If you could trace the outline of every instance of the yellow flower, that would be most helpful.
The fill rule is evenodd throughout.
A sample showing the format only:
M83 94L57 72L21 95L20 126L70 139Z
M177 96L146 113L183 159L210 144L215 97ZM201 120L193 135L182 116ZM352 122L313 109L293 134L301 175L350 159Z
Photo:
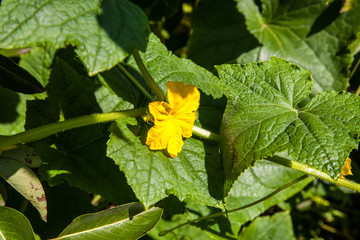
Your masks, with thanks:
M171 157L175 157L181 150L184 143L182 137L191 137L193 125L197 117L197 110L199 106L200 94L197 88L192 85L184 85L184 83L178 82L167 82L166 85L168 90L167 97L169 103L156 101L149 104L149 110L154 119L154 125L148 132L146 141L146 145L148 145L151 150L157 150L166 149Z
M340 179L345 179L344 176L347 175L353 175L351 171L351 159L348 157L347 156L346 162L342 169L340 177Z

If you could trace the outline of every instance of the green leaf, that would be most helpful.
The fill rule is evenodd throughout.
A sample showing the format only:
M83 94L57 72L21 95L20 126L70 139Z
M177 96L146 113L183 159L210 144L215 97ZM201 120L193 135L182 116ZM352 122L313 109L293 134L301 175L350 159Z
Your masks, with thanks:
M26 114L26 101L34 98L32 96L14 92L4 88L0 87L0 113L1 111L0 118L0 135L13 135L20 132L24 131L25 120Z
M4 206L7 199L7 189L5 187L1 182L0 185L0 206Z
M192 84L208 95L211 95L215 98L220 98L224 92L224 87L217 77L205 69L195 64L191 61L187 59L179 58L171 53L166 48L154 34L150 34L149 42L145 53L140 54L146 67L154 79L165 92L166 92L165 82L172 81L183 82L186 84ZM138 68L132 56L129 60L128 64L139 72ZM137 76L142 83L143 81L140 72Z
M10 59L0 54L0 86L7 88L14 91L27 94L38 93L44 92L45 90L41 84L26 70L18 65Z
M288 240L294 240L296 239L294 235L292 224L291 215L287 212L280 212L282 213L277 213L272 216L259 217L254 221L246 228L242 231L238 237L238 239L255 240L259 239L275 240L279 239Z
M75 186L89 193L99 194L104 198L117 204L120 204L131 201L137 201L131 189L127 184L123 172L122 174L112 160L106 157L106 142L109 137L108 128L110 124L98 124L68 131L60 134L56 137L52 137L44 140L40 143L32 146L41 157L44 163L39 170L41 177L47 181L52 186L62 183L66 180L70 186ZM92 79L77 72L65 61L58 58L55 62L54 68L51 74L49 83L47 87L49 97L48 101L36 102L31 105L34 109L28 112L35 111L31 115L32 119L27 120L34 123L41 116L48 116L49 120L53 119L48 110L50 107L41 107L51 103L51 106L60 106L65 119L69 119L80 116L91 114L95 112L112 111L117 111L126 109L132 105L112 93L105 87L96 83Z
M314 0L294 0L281 3L275 0L263 0L261 13L253 0L237 0L237 6L239 10L245 17L248 30L254 34L254 35L263 46L257 48L241 56L237 61L240 63L269 60L270 56L275 56L287 59L292 62L310 71L314 78L315 84L313 90L314 94L327 90L345 90L348 83L348 70L353 60L347 48L351 40L360 28L360 24L358 20L360 16L359 3L350 11L342 14L324 29L308 36L313 23L326 7L325 2Z
M160 232L166 231L181 224L188 221L185 215L175 215L177 216L173 216L170 220L166 220L162 219L160 221L152 231L150 231L148 235L153 239L157 240L174 239L189 239L204 240L208 240L213 239L203 231L200 229L194 226L189 224L170 232L163 236L159 236Z
M246 28L244 17L237 11L235 1L231 0L224 0L220 1L216 0L202 0L197 8L195 8L192 16L193 32L190 36L189 52L188 57L198 64L208 69L212 69L214 65L232 61L242 54L259 45L256 39Z
M30 240L35 239L34 235L33 230L28 219L21 213L11 208L0 206L0 239L25 240L23 239Z
M225 176L226 180L225 191L231 188L231 184L236 180L240 173L257 161L287 149L295 161L306 163L334 178L339 177L343 166L350 151L357 147L360 130L358 122L360 117L360 100L358 96L347 93L324 92L315 97L304 107L299 110L295 107L310 94L313 81L308 72L279 58L273 58L269 61L260 63L253 63L242 65L224 65L216 67L220 77L229 87L227 92L228 102L225 112L221 129L221 136L223 140L222 148Z
M248 205L265 197L287 184L302 176L302 173L286 167L264 160L256 162L255 166L248 169L242 174L234 184L226 199L227 210L230 211ZM228 213L228 217L224 216L218 218L210 219L195 224L206 232L207 234L216 239L223 239L236 238L243 224L254 219L271 207L288 199L300 191L314 179L309 177L281 191L269 198L253 206L240 210L234 212ZM190 220L216 213L221 210L199 205L195 203L187 202L186 206Z
M15 160L29 167L34 168L39 167L42 163L41 159L35 151L31 148L25 145L17 145L15 149L10 149L12 150L5 151L0 154L0 159L8 159Z
M8 159L4 159L0 157L0 176L2 177L13 187L21 194L39 211L41 217L45 222L47 219L47 205L45 193L41 183L34 172L29 168L25 165L15 160Z
M123 60L134 48L144 50L146 45L149 32L149 25L145 14L137 6L126 0L114 1L116 0L104 1L96 0L73 2L52 0L48 1L43 0L35 2L31 1L22 1L8 0L2 2L0 9L0 20L2 23L0 27L0 48L8 49L29 47L29 46L50 44L56 49L64 47L68 44L76 46L76 52L88 70L89 74L92 75L104 70L109 69L119 62Z
M142 143L142 137L137 137L128 129L127 124L135 131L139 131L134 127L138 124L135 118L122 118L112 125L110 129L111 133L108 143L107 155L112 158L115 162L125 174L128 182L139 200L147 207L152 205L171 194L175 195L181 200L188 198L207 205L216 206L220 206L219 201L212 196L222 199L222 189L217 185L222 185L222 175L221 168L216 172L208 166L219 161L219 154L215 147L204 146L203 142L192 138L186 139L181 152L177 157L173 158L168 157L160 151L150 151L148 147Z
M28 53L24 54L23 53L20 57L19 65L24 68L32 74L43 86L47 85L50 74L50 67L53 61L54 56L55 54L55 50L53 47L49 46L44 46L46 47L35 47L31 49Z
M56 239L100 239L124 239L128 240L137 239L144 235L148 232L157 224L161 217L162 213L162 209L157 207L150 208L149 210L144 211L143 206L139 203L132 203L123 205L96 213L83 215L75 219Z

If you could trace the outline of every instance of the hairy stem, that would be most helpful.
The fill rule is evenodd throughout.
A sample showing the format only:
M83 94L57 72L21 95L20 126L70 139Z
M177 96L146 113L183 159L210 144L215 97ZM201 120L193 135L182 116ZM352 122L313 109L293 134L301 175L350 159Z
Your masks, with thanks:
M124 67L120 64L117 65L117 66L124 75L139 89L150 101L154 101L154 99L146 90L131 74L127 71L125 67Z
M340 179L335 180L325 173L315 169L305 164L300 163L284 158L278 156L275 156L267 158L267 160L283 165L302 172L307 174L330 182L335 184L339 186L343 186L358 192L360 192L360 184L344 179Z
M205 129L198 127L194 125L192 130L194 135L195 135L202 138L209 140L220 142L220 136L217 134L211 132Z
M154 93L156 97L156 100L161 101L162 101L166 98L165 97L162 91L155 81L154 80L146 68L140 56L138 51L135 48L133 51L133 55L136 62L145 80L150 88Z
M172 228L168 230L163 231L159 233L159 236L163 236L168 233L171 232L176 229L186 225L202 221L208 219L210 219L218 217L248 208L249 208L266 200L270 198L289 187L290 187L308 177L309 176L304 175L288 183L277 189L268 195L258 200L244 206L230 210L226 212L221 212L198 218L184 223Z
M141 109L136 109L119 112L103 113L84 116L60 122L53 123L36 128L28 130L27 131L10 136L5 136L0 138L0 149L6 149L10 146L15 145L20 143L24 143L33 141L38 140L63 131L79 127L105 122L112 121L122 117L138 117L142 116L146 114L146 108L139 108Z

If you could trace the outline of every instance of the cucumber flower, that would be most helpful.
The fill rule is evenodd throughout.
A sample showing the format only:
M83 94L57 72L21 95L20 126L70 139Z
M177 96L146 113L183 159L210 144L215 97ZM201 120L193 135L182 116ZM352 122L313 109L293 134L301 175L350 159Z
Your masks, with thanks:
M197 110L199 106L200 94L197 88L192 85L184 85L184 83L178 82L166 82L167 90L167 98L169 103L162 101L157 101L149 103L149 109L150 113L153 117L154 125L148 132L146 141L146 145L148 145L151 150L159 150L166 149L171 158L177 156L180 152L183 145L183 137L187 138L192 136L192 129L197 116Z

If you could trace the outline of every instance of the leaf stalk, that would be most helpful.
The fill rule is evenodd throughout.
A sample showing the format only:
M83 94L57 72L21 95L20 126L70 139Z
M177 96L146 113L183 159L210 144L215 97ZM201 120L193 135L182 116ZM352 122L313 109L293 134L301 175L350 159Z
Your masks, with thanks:
M275 156L267 158L266 160L283 165L284 166L300 171L307 174L330 182L339 186L342 186L358 192L360 192L360 184L344 179L340 179L335 180L325 173L311 167L307 165L284 158L275 155Z
M161 89L157 84L148 71L143 62L139 53L135 48L133 51L133 55L136 63L140 70L145 80L150 88L154 93L156 97L156 100L160 101L164 101L165 97Z
M113 121L119 118L124 117L138 117L146 115L146 108L140 108L119 112L115 112L95 114L80 117L67 120L60 122L53 123L36 128L25 131L11 136L2 136L0 139L0 151L10 146L22 143L30 142L38 140L63 131L79 127L81 127L99 123Z

